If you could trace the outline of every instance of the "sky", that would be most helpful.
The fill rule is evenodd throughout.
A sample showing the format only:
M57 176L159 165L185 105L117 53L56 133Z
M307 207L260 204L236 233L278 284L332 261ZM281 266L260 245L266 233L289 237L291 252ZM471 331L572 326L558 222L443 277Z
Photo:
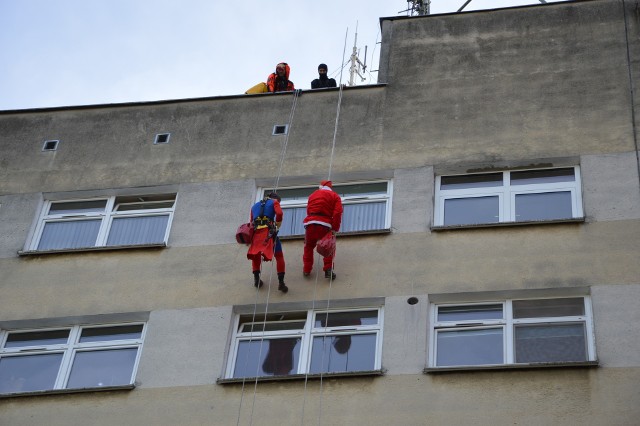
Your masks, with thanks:
M327 63L330 76L345 84L349 82L348 66L340 73L342 60L348 61L356 41L360 59L368 65L362 79L356 76L356 85L376 83L381 36L378 18L407 16L407 0L227 0L0 0L0 110L12 110L194 98L242 94L257 83L264 82L279 62L287 62L291 68L290 80L300 89L310 89L310 81L317 77L317 64ZM540 4L540 0L472 0L463 10L468 11L533 4ZM431 0L431 14L456 12L466 0Z

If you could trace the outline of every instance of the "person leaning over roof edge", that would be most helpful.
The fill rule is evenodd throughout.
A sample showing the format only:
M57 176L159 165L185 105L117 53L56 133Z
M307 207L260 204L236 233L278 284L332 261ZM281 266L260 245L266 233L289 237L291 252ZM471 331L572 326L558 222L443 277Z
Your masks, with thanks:
M328 69L327 64L321 63L318 67L319 78L315 79L311 82L311 89L329 88L333 88L337 87L336 81L332 78L328 78Z
M267 83L267 87L269 92L295 91L294 83L289 80L290 71L290 67L287 63L281 62L276 67L276 71L268 76Z

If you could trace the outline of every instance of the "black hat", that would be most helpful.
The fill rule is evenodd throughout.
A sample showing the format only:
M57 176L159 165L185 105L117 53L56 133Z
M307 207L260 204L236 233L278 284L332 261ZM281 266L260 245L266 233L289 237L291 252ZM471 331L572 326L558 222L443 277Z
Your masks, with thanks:
M281 201L281 197L275 192L271 192L268 196L269 198L279 200L277 201Z
M329 70L328 69L328 68L326 64L322 63L318 66L318 70L321 69Z

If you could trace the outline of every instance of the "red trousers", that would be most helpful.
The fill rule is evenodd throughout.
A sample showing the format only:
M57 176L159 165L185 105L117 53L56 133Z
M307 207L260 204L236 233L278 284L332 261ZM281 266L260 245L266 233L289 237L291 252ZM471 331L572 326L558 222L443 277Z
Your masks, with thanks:
M310 224L306 226L305 235L305 241L303 253L303 273L310 273L313 267L314 259L314 250L318 241L328 233L331 232L331 228L316 224ZM333 261L333 256L323 258L323 269L324 271L332 269Z
M273 253L276 260L276 265L277 273L281 273L285 272L285 262L283 254L283 251ZM262 259L258 256L252 258L252 265L253 271L261 271L261 263Z

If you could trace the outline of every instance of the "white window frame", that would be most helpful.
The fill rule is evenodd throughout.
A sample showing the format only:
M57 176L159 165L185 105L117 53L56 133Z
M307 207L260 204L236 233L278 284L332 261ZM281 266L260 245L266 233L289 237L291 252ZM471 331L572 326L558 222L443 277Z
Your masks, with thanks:
M474 174L465 174L469 176L496 173L502 173L502 185L499 186L445 190L441 189L441 181L442 177L459 175L442 175L436 176L434 219L434 226L472 226L485 224L490 225L495 223L474 223L458 225L445 225L445 201L452 199L465 199L478 197L497 196L499 200L499 217L497 223L526 223L531 221L519 221L515 216L515 203L516 195L526 194L547 193L570 192L572 205L572 219L579 219L583 218L580 166L515 170L509 171L486 172ZM515 185L510 184L511 173L526 171L565 169L573 168L575 180L567 182ZM551 222L564 219L553 219L549 220L539 220Z
M515 326L523 324L571 324L582 323L585 327L586 349L586 360L581 362L572 362L576 364L596 361L595 339L591 299L589 296L567 296L565 297L548 297L520 298L501 300L489 300L480 302L440 303L431 303L430 308L430 315L428 369L433 370L446 370L464 368L489 368L497 366L520 366L524 367L534 365L567 365L573 363L564 361L539 363L515 363ZM450 366L437 366L437 335L439 331L450 331L491 329L500 328L503 332L503 363L495 364L460 365ZM524 318L513 319L513 301L550 299L555 300L564 298L582 298L584 302L584 315L578 316ZM438 307L467 307L490 305L502 305L503 318L499 319L443 321L438 321Z
M27 249L28 252L49 252L88 250L102 248L117 248L122 246L114 245L107 245L107 243L113 220L119 218L168 215L168 219L161 245L166 245L169 236L177 201L177 194L167 194L167 200L163 201L147 201L132 203L116 203L117 199L126 196L117 196L73 199L51 200L46 200L38 217L33 237ZM101 221L95 244L87 247L75 248L46 249L42 250L38 249L46 224L60 222L90 220L98 219ZM86 202L89 201L106 201L104 210L80 213L58 214L48 214L52 204L68 202ZM172 200L174 204L169 208L145 209L133 210L118 212L118 206L132 204L146 204L150 206ZM139 197L150 196L146 194ZM150 245L142 243L141 246ZM152 243L151 245L158 245L158 243Z
M60 353L62 357L54 385L50 390L15 392L14 394L47 393L65 390L83 389L92 390L103 389L103 387L81 388L71 388L67 387L76 354L80 352L92 352L105 350L137 348L136 358L132 367L132 373L128 383L112 386L104 386L104 389L122 388L129 388L133 386L138 368L147 327L145 322L133 322L129 323L118 323L79 325L64 327L29 329L14 329L6 330L0 329L0 359L16 356L42 355ZM45 332L69 330L67 342L63 344L50 344L5 348L6 340L11 333ZM83 330L100 328L124 326L137 326L142 326L140 338L134 339L110 340L80 343L80 338ZM10 395L14 393L6 393L1 395Z
M392 207L393 179L382 179L380 180L374 180L333 183L333 189L341 187L339 186L360 185L383 183L387 183L387 190L386 194L379 194L363 196L358 195L341 197L343 208L348 205L374 203L382 200L386 202L384 224L382 228L371 230L340 232L340 234L364 234L384 232L388 232L391 227ZM299 200L282 200L280 204L286 216L286 209L299 208L306 208L308 198ZM291 186L279 188L276 192L284 190L305 189L317 189L318 185L301 185L297 186ZM272 190L272 187L259 187L256 197L256 202L260 201L266 195ZM285 237L294 237L301 236L304 234L292 234Z
M269 331L241 332L241 315L236 315L234 322L234 330L232 336L230 354L225 372L225 379L232 380L243 380L243 378L234 378L234 371L238 354L239 342L244 341L254 342L271 339L275 337L300 338L301 342L298 369L295 373L287 375L274 375L258 376L264 379L289 377L298 375L329 376L354 375L359 371L314 373L309 373L311 365L311 353L314 338L323 336L376 334L376 344L374 358L374 369L363 372L379 371L381 367L381 361L383 333L383 307L377 306L348 309L343 308L337 309L322 309L306 311L305 325L302 329ZM357 312L360 311L377 311L378 321L376 325L358 325L331 327L314 327L316 317L332 313L349 312ZM254 324L259 325L263 323L263 314L256 314ZM303 321L303 319L280 322L282 323ZM242 324L251 325L251 321Z

